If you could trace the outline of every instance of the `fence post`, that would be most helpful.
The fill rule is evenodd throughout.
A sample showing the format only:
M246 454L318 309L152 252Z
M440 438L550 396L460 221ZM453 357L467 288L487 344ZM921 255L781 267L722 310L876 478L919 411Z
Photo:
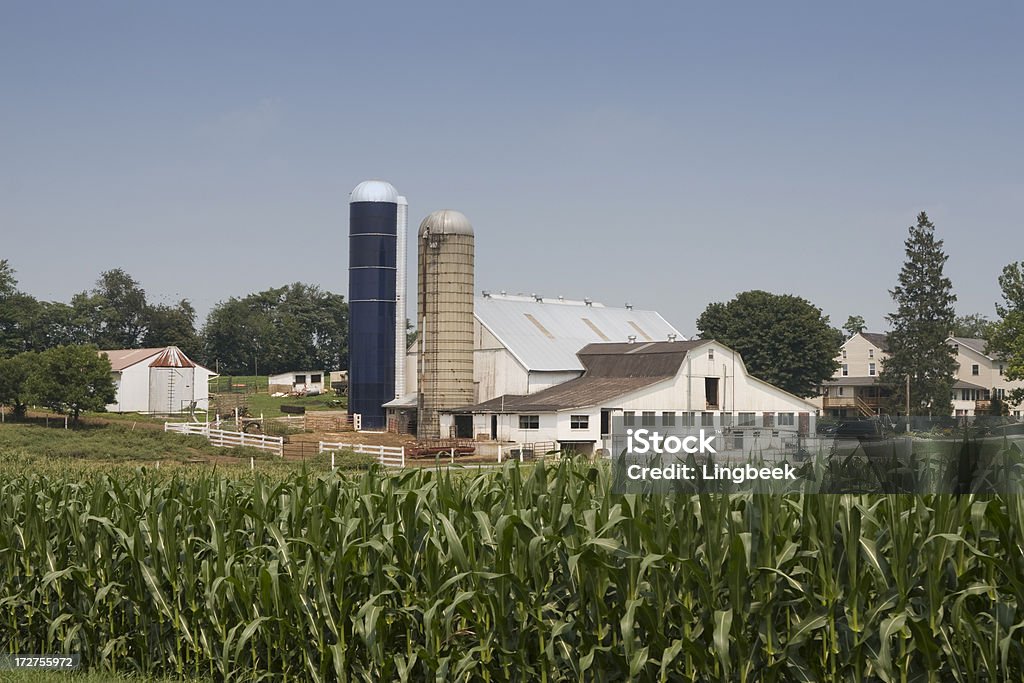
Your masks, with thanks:
M254 457L252 456L250 456L250 469L253 470L254 470Z
M498 464L501 464L502 460L502 447L499 443L498 447L497 456L497 460Z
M244 447L245 445L245 432L243 431L238 433L240 433L240 446Z
M401 448L401 466L404 468L406 464L405 457L405 448L403 445Z
M384 446L382 445L380 446L379 447L379 463L382 465L386 464L385 463L384 457L385 459Z
M334 470L336 469L335 462L335 453L333 450L331 453L331 469Z
M453 446L450 450L450 460L451 464L454 464L455 450Z

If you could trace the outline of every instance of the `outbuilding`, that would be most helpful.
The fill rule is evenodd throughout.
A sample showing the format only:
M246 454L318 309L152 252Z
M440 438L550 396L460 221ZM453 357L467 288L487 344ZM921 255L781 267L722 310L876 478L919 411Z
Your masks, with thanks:
M321 371L307 371L286 372L270 376L268 381L269 387L269 393L273 394L278 392L289 393L313 393L322 394L325 390L325 373Z
M208 382L216 373L192 361L176 345L160 348L102 350L98 353L106 356L110 362L116 393L115 402L106 406L109 412L132 412L168 415L209 409L209 395Z

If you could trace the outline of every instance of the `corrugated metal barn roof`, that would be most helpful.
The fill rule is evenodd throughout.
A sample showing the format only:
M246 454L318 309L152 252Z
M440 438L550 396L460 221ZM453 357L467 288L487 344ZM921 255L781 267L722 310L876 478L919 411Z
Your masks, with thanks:
M121 371L129 367L152 357L162 352L164 348L145 348L143 349L133 349L103 350L99 351L100 355L106 355L111 364L112 371Z
M551 371L584 370L583 366L576 354L587 344L603 342L627 342L630 336L634 336L637 342L664 341L671 335L682 338L681 334L655 311L607 307L597 304L589 306L581 302L550 300L537 301L532 298L489 296L474 298L474 312L478 320L529 370Z

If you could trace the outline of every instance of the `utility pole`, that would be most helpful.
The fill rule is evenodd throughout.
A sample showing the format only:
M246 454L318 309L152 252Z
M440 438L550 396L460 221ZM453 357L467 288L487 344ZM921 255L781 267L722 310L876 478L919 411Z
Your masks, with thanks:
M910 420L910 376L909 372L906 376L906 405L907 427L906 431L909 432Z

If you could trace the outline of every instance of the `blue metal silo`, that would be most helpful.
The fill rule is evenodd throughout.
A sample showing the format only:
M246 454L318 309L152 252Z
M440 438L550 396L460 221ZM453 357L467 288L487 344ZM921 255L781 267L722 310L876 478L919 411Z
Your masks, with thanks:
M350 195L349 346L349 414L361 414L362 429L383 429L386 425L386 415L381 405L395 398L396 288L398 238L397 231L399 194L389 182L371 180L359 184Z

